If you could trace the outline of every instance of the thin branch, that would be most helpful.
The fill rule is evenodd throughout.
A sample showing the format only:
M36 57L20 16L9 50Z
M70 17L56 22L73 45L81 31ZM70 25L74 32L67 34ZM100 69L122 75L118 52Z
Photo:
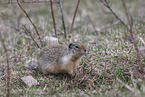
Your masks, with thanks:
M140 53L143 58L145 58L145 53L141 50L139 48L137 44L133 42L130 41L134 46L136 50Z
M133 89L135 88L132 88L128 85L123 82L123 81L118 78L116 78L116 80L126 87L126 88L132 92L136 91Z
M73 25L75 20L76 14L77 13L80 1L81 0L78 0L76 8L74 14L72 21L72 23L70 29L70 33L72 33Z
M130 16L127 9L125 2L122 0L121 0L122 2L122 6L124 7L127 19L128 23L129 26L128 26L130 34L131 34L131 38L132 38L134 42L134 38L132 28Z
M42 46L42 43L38 30L36 26L32 21L28 14L27 13L22 7L19 0L17 0L17 3L22 11L24 12L26 16L29 20L33 26L35 30L41 44ZM40 46L39 45L39 47L40 47Z
M4 35L3 37L0 31L0 38L4 51L6 56L7 68L7 87L6 91L7 89L6 97L9 97L10 95L10 74L9 61L9 56L7 52L7 49L4 42Z
M109 28L114 26L120 23L120 21L117 21L111 24L109 24L101 28L97 29L96 28L96 27L94 23L90 17L91 16L87 15L90 22L95 32L101 33L103 30L109 29Z
M132 42L134 45L136 50L137 56L136 56L139 64L140 64L141 70L142 68L141 64L139 63L141 63L141 59L139 54L139 50L137 49L139 49L137 45L133 34L131 22L129 13L128 12L126 5L124 1L125 0L121 0L122 2L122 6L124 7L126 14L126 15L128 22L129 27L128 28L130 33L131 39L133 41L129 41Z
M100 0L104 6L106 6L112 13L123 25L127 28L129 28L127 26L123 21L114 11L108 4L106 1L102 0Z
M28 34L37 46L39 49L40 47L36 41L33 37L30 32L26 27L26 26L23 25L25 31L24 31L27 36Z
M47 0L45 1L22 1L19 3L24 3L28 4L35 3L49 3L50 1L51 0ZM6 4L17 4L17 2L9 2ZM58 3L60 2L55 1L52 1L52 3ZM9 0L9 1L10 1L11 0Z
M106 26L101 28L101 31L107 29L116 25L120 23L121 22L117 21L111 24L107 25Z
M53 5L52 0L50 0L51 13L52 14L53 24L55 32L55 37L57 37L56 25L55 20L53 9Z
M64 36L66 39L67 35L66 32L66 28L64 18L62 7L61 0L59 0L59 3L61 15L62 21L64 32Z
M96 30L96 27L94 23L90 17L91 16L87 15L88 18L91 23L92 26L95 32L99 32Z
M8 0L8 2L9 4L11 0Z

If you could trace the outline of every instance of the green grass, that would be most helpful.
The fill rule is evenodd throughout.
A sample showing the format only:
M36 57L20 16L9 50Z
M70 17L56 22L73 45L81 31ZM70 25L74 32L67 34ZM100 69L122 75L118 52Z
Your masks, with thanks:
M35 97L39 96L43 97L48 96L81 97L87 96L98 97L106 96L109 97L119 97L134 96L132 97L140 96L140 97L145 95L145 85L144 78L135 71L134 68L139 69L136 58L136 52L132 44L128 41L123 39L124 33L128 31L120 24L114 26L104 30L100 34L95 32L87 16L89 14L97 29L100 29L109 25L116 21L115 17L99 2L95 0L91 1L81 1L79 9L74 26L74 30L70 37L65 40L61 34L63 30L60 17L59 6L57 5L54 6L56 22L59 28L59 43L64 44L68 44L74 41L81 41L87 48L87 53L83 56L79 66L74 72L75 78L71 79L64 75L44 75L30 70L25 67L26 61L36 56L37 52L37 48L31 39L27 38L23 31L20 35L14 28L19 22L21 31L24 24L30 30L37 41L38 41L37 35L33 33L34 31L33 27L18 6L12 5L2 5L0 8L0 30L5 36L5 43L9 52L10 62L11 64L14 59L18 59L22 51L23 51L20 61L12 66L11 71L11 81L10 85L12 97L23 96ZM46 36L54 36L53 26L51 17L50 8L49 4L26 4L22 6L27 10L27 11L31 18L38 27L39 25L39 31L42 39ZM144 51L144 43L139 39L145 39L145 17L143 17L144 7L144 0L131 0L133 1L127 0L127 5L132 16L134 16L133 19L134 24L133 29L135 37L140 48ZM66 1L62 0L63 8L67 30L68 32L72 19L72 17L77 0L73 1ZM113 6L111 6L120 17L126 22L125 14L120 2L121 1L111 0ZM21 80L22 76L32 75L38 82L38 84L27 88ZM5 97L6 93L6 73L0 79L0 95ZM6 64L4 52L1 43L0 45L0 71L6 68ZM143 67L143 71L144 69L145 59L141 58ZM5 20L3 16L2 18L2 13L7 17ZM18 19L18 22L15 20Z

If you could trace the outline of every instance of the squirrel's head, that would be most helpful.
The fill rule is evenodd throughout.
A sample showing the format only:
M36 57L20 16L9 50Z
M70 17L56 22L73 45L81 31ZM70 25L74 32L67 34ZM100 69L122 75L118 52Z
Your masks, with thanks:
M78 58L82 56L86 51L86 47L82 44L78 42L72 42L74 43L70 43L68 47L70 51L74 54L74 56Z

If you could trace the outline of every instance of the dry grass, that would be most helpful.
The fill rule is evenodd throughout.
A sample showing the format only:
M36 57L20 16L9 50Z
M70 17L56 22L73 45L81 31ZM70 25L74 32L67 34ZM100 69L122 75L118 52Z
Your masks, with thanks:
M11 69L11 81L10 85L11 91L11 96L17 97L18 96L49 96L64 96L68 97L77 96L102 96L113 97L132 96L141 96L145 95L145 91L144 74L140 75L141 74L137 71L139 67L137 64L135 48L126 40L124 40L124 32L127 32L126 28L124 28L121 24L117 24L114 26L107 29L102 30L105 27L117 21L111 13L98 1L84 1L82 0L77 14L73 32L70 38L64 40L61 34L63 30L60 13L58 5L54 5L54 14L55 14L58 33L59 42L62 44L67 44L73 41L79 41L83 43L87 48L87 53L82 57L82 61L80 62L80 66L76 69L74 78L70 78L66 75L43 75L37 72L29 70L25 67L26 61L32 58L36 55L37 51L36 50L37 48L32 40L23 32L23 28L22 24L26 26L32 33L34 37L38 37L34 32L33 26L31 24L21 11L18 6L14 5L2 5L0 8L1 11L0 16L0 28L1 32L5 35L5 43L7 47L10 58L10 63L12 64L14 60L20 59L19 62L14 64ZM54 36L52 21L50 11L50 4L23 4L23 7L26 9L32 20L39 28L40 35L42 39L46 36ZM134 22L133 29L135 33L135 38L140 48L144 51L144 45L142 41L145 41L145 24L144 5L145 5L144 0L138 0L140 1L133 0L131 1L127 0L128 4L127 4L130 12L133 17L132 21ZM72 17L77 0L73 1L63 1L63 13L64 13L67 31L69 31L69 27L71 23ZM38 84L29 88L19 79L23 77L28 75L32 75L38 82ZM126 21L125 15L120 3L114 0L112 0L112 7L119 16L125 21ZM0 95L5 97L6 91L6 74L2 74L0 80ZM0 43L0 71L6 69L6 65L4 52ZM95 32L88 18L88 14L96 26L96 30L101 30L100 33ZM143 67L145 63L145 59L142 58L142 63ZM14 28L19 28L21 29L18 33ZM142 38L144 40L139 40ZM39 41L37 38L37 42ZM42 45L45 46L46 44Z

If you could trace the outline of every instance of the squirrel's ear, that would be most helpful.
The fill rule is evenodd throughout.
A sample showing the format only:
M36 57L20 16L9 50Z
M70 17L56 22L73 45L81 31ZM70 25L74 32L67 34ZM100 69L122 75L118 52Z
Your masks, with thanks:
M72 48L72 45L74 44L70 43L69 46L69 48Z

